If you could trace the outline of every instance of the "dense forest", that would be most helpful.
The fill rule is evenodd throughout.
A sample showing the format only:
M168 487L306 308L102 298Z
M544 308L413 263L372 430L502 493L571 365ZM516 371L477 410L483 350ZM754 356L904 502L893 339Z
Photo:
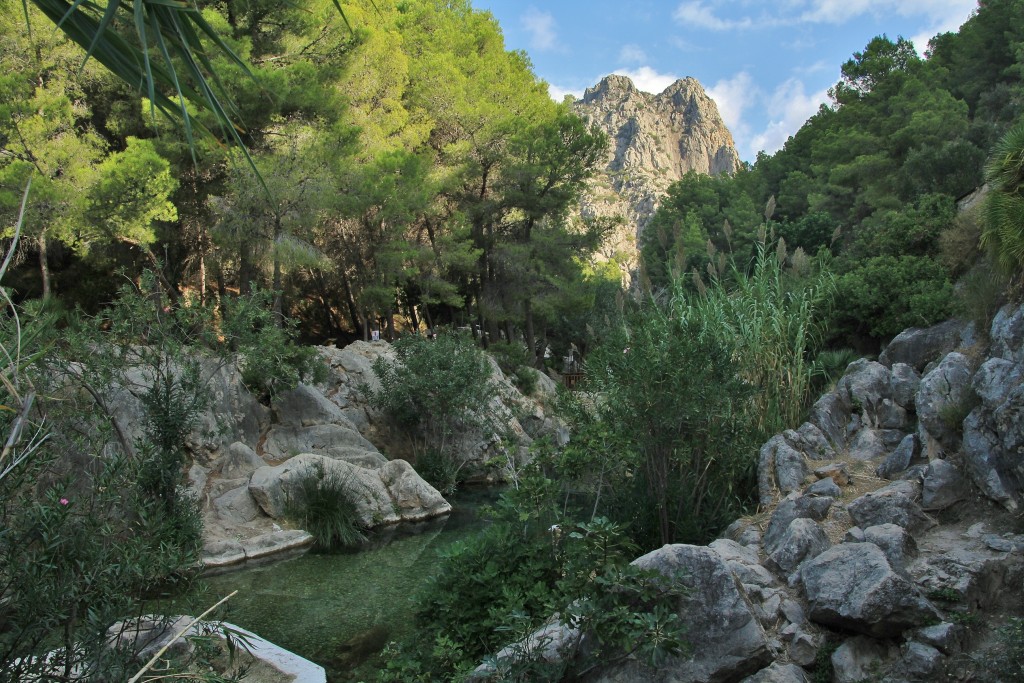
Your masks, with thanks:
M774 231L791 248L811 257L828 248L838 277L837 299L843 303L830 331L834 344L848 344L867 351L907 327L934 324L955 312L954 283L963 281L964 294L976 297L966 304L966 311L990 310L992 293L1000 288L987 264L979 264L980 216L959 212L957 203L985 184L984 168L993 146L1024 112L1024 15L1020 2L984 2L959 32L937 35L927 46L915 46L904 38L876 37L842 66L842 78L830 91L830 100L775 155L760 154L755 163L732 177L690 176L673 186L651 226L640 239L648 283L655 288L665 287L675 272L707 274L709 265L720 272L720 254L733 253L748 258L763 207L774 197ZM916 50L926 47L924 58Z
M183 129L153 115L139 96L92 59L79 72L83 51L54 32L36 11L26 21L16 0L3 6L2 88L0 202L10 226L27 179L35 175L19 268L7 282L22 297L50 297L91 310L111 299L123 273L133 278L142 268L155 269L173 295L218 299L259 286L278 292L275 309L297 319L310 339L368 337L370 326L382 325L392 334L396 314L410 327L476 323L496 337L514 327L530 339L542 337L592 301L596 275L586 272L587 255L598 245L602 226L570 223L569 209L603 153L606 140L549 98L524 55L506 51L496 21L467 3L370 2L346 4L340 16L332 2L199 2L205 20L251 68L251 74L222 54L210 62L230 102L252 163L210 135L189 141ZM210 114L195 117L210 130L219 130Z
M537 439L527 463L508 455L499 464L510 483L485 534L450 549L415 602L416 637L388 648L382 680L462 680L485 658L558 612L595 636L576 662L522 661L506 680L571 680L607 658L664 658L685 648L676 616L657 606L673 591L628 563L638 553L669 543L704 543L756 505L755 459L765 438L800 424L809 406L859 352L873 352L894 333L959 313L983 321L1019 289L1024 256L1024 1L986 0L958 33L934 37L923 56L904 38L876 37L844 64L830 100L780 149L729 177L688 176L672 186L640 242L642 264L636 287L624 291L618 267L592 258L609 225L581 220L574 210L608 145L607 138L551 99L523 54L505 50L499 25L467 1L222 0L199 3L185 34L210 51L163 53L179 74L206 73L217 105L194 80L180 89L191 117L182 120L170 71L146 100L125 79L54 28L51 0L0 0L0 212L10 257L0 267L6 313L0 321L5 446L0 461L0 677L15 681L28 671L113 679L139 669L132 652L110 652L107 629L113 621L193 582L202 532L195 502L182 491L190 456L184 444L208 398L209 368L236 363L247 387L263 401L320 373L315 351L291 339L352 341L380 326L402 362L373 368L388 388L370 399L397 413L428 464L457 486L460 463L441 444L490 404L490 364L471 335L453 333L430 342L408 329L475 327L527 394L549 346L559 357L575 345L587 349L585 391L563 394L551 408L573 433L567 445ZM134 372L143 406L137 441L119 431L105 390L127 385ZM127 49L155 26L116 10L90 25ZM205 667L193 680L225 680Z

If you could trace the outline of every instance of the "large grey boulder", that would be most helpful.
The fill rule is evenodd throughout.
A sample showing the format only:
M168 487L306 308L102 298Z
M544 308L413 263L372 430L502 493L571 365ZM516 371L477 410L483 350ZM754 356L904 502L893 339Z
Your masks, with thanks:
M932 439L923 440L929 460L941 454L933 452L936 443L945 452L955 451L960 443L959 425L952 422L962 411L970 399L972 373L970 360L961 353L953 352L944 357L934 369L922 378L916 399L916 409L920 425Z
M1024 363L1024 306L1018 307L1007 305L999 310L994 318L990 329L991 349L992 356L999 357L1019 363Z
M366 439L347 420L343 423L335 424L322 424L307 426L276 426L268 432L263 445L263 451L266 458L274 460L284 460L300 453L318 453L330 456L333 450L339 455L351 454L347 449L354 448L373 453L377 453L376 447Z
M916 411L916 397L921 378L920 374L912 367L903 363L893 363L891 370L891 382L892 396L895 403L908 411Z
M882 669L887 665L892 656L889 647L872 639L860 635L846 640L832 653L831 660L834 683L861 683L868 681L878 680Z
M760 670L772 660L767 639L742 588L738 584L720 555L712 548L687 545L667 545L635 560L633 564L645 569L654 569L688 588L687 594L678 601L677 615L686 628L687 639L692 648L693 657L671 657L655 670L633 660L607 667L589 679L601 683L637 683L669 681L684 681L696 683L724 683L741 679Z
M781 433L768 440L760 450L758 464L758 483L761 506L768 506L778 497L801 489L805 478L809 475L810 470L805 461L804 454L794 448Z
M900 362L909 366L921 372L926 366L960 347L970 324L957 320L949 320L928 328L910 328L897 335L880 355L879 360L883 365L892 366Z
M818 523L808 518L797 518L792 521L782 536L778 538L771 548L766 548L768 556L764 563L766 567L784 576L795 570L801 563L818 555L830 547L831 543L827 535Z
M851 418L851 406L848 399L836 392L831 392L820 397L812 407L809 413L808 421L817 427L835 449L843 449L847 442L847 428Z
M824 433L814 423L806 422L796 430L788 430L771 438L762 447L759 453L758 468L758 483L761 506L769 506L778 498L801 489L810 473L809 461L830 459L835 457L835 452Z
M735 541L727 539L717 539L707 546L718 553L726 563L727 566L741 584L765 587L773 586L777 583L774 577L765 567L761 565L756 547L741 545Z
M916 435L908 434L892 452L886 457L885 461L876 468L876 475L882 478L891 480L896 478L909 468L910 464L920 451Z
M900 480L868 493L851 502L847 507L847 511L856 524L862 528L889 523L898 525L913 533L923 531L935 525L935 521L923 512L917 502L919 494L919 485L912 481Z
M290 391L283 392L274 397L272 408L274 416L279 424L290 426L305 426L334 423L354 427L348 419L342 412L341 408L332 402L318 389L302 383Z
M261 512L249 492L247 485L243 485L220 496L213 501L214 508L221 519L232 525L240 525L253 521Z
M254 472L249 483L249 492L267 515L278 519L284 515L287 501L296 491L300 480L311 472L322 472L324 477L331 477L342 483L346 493L354 503L364 525L370 527L406 520L417 520L449 513L452 508L435 489L418 477L407 465L389 463L389 468L371 469L359 467L346 462L315 454L308 453L298 455L275 467L265 466Z
M885 434L882 430L869 427L862 427L855 434L850 444L848 454L851 459L859 461L875 460L885 455L890 450L886 442Z
M922 509L926 511L936 511L945 509L958 502L967 498L969 494L967 481L956 466L948 460L937 459L930 462L924 474L922 493Z
M883 551L872 543L844 543L832 547L802 565L800 573L810 607L809 616L811 620L824 625L884 638L899 635L902 631L939 618L938 612L918 592L914 584L891 567Z
M918 550L916 543L913 538L903 527L893 524L881 524L863 529L864 542L876 544L884 553L891 567L897 571L904 572L911 560L917 556Z
M807 518L817 521L821 521L827 516L833 502L832 498L806 495L797 497L791 497L784 500L778 505L773 513L763 536L763 544L766 549L774 548L789 527L793 520L800 518Z
M973 388L982 403L964 420L963 450L966 469L971 479L985 495L1011 510L1016 510L1021 504L1024 491L1024 366L1002 359L991 359L982 365L974 379Z
M844 375L837 384L836 392L845 399L848 404L852 406L853 412L860 415L864 424L874 427L880 427L879 416L883 408L883 401L892 399L892 379L890 370L880 363L860 358L849 365Z
M235 479L248 476L257 469L267 464L264 460L257 455L249 446L241 442L233 442L227 449L225 453L218 462L217 467L220 477L224 479Z

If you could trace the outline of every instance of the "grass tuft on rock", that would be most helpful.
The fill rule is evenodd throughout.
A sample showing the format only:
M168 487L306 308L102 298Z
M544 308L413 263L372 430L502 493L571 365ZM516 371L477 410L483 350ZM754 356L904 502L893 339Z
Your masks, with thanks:
M346 479L339 474L326 471L321 463L315 463L302 472L288 498L285 509L286 516L313 536L316 546L325 549L336 549L356 546L365 541L365 529L355 503L348 490Z

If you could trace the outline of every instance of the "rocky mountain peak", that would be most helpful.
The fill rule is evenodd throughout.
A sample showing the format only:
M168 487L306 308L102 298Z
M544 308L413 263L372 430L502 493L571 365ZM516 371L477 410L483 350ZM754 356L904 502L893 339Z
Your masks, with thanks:
M642 91L626 76L611 74L586 91L584 97L572 105L577 114L606 132L611 140L604 170L592 183L590 191L581 204L581 214L590 217L608 217L618 215L625 218L625 224L605 246L604 252L607 257L617 256L632 268L637 264L637 242L641 232L656 210L658 202L669 186L690 171L709 174L734 173L739 167L740 161L731 135L721 118L716 105L695 78L679 79L656 96Z

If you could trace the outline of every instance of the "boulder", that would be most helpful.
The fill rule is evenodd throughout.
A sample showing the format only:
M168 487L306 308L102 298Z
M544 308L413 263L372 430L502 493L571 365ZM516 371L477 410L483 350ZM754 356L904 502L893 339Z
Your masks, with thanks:
M898 363L905 364L920 372L930 363L935 361L960 347L966 331L968 324L958 320L949 320L928 328L910 328L897 335L880 354L879 361L884 365L891 367Z
M786 430L785 435L790 443L812 460L827 460L835 457L835 452L825 435L817 426L810 422L805 422L796 430Z
M893 524L884 524L868 527L863 530L863 541L877 545L884 552L891 567L897 571L904 572L910 561L918 555L918 548L913 538L903 527Z
M936 511L945 509L958 502L967 498L969 491L967 481L961 474L959 469L948 460L937 459L928 464L923 477L922 500L922 509L926 511Z
M991 355L1024 364L1024 307L1014 307L1008 304L1000 309L993 320L990 330L991 348Z
M348 424L328 424L305 426L275 426L267 435L263 445L265 457L275 460L284 460L300 453L316 453L327 455L332 447L353 447L374 453L378 450L358 432L349 422Z
M844 375L837 384L836 393L845 398L845 402L851 406L853 414L860 415L864 424L875 427L879 426L879 416L884 400L892 400L891 377L890 369L879 363L862 358L849 365Z
M897 430L903 430L909 425L908 413L906 409L899 405L892 399L888 398L884 398L877 409L876 422L877 426L882 429Z
M962 649L966 633L963 626L947 622L937 624L910 631L909 636L914 640L932 646L947 655L954 655L959 653Z
M299 481L312 471L337 480L355 504L363 526L372 527L404 520L416 521L449 513L452 509L439 493L417 475L408 464L401 460L390 461L386 466L376 469L358 467L344 461L313 454L301 454L275 467L265 466L254 473L249 483L249 491L260 506L270 517L279 518L284 514L287 499L295 491Z
M846 486L850 483L850 479L846 463L839 462L837 463L831 463L820 467L814 470L814 475L820 479L828 477L832 479L840 487Z
M231 525L241 525L253 521L260 514L260 510L249 492L247 485L242 485L220 496L213 501L214 508L221 519Z
M933 606L920 595L912 582L892 569L883 551L872 543L844 543L832 547L802 565L799 572L809 603L809 616L812 621L832 627L849 630L880 638L896 636L905 630L937 619L939 615Z
M229 445L224 455L219 459L217 466L220 476L225 479L236 479L249 476L253 472L260 467L266 465L265 461L261 458L246 444L236 441Z
M916 435L908 434L903 438L898 446L886 457L885 461L876 468L876 475L881 478L892 480L908 469L912 461L920 452L918 441Z
M883 431L869 427L863 427L857 431L850 444L848 454L851 459L861 461L874 460L880 458L888 453L889 449L886 444Z
M970 399L972 373L969 359L961 353L953 352L944 357L937 367L922 378L916 398L916 409L920 425L945 452L953 452L958 448L960 441L960 426L956 422ZM929 450L927 454L930 460L940 454ZM931 443L924 441L931 448Z
M734 541L726 539L717 539L708 546L719 554L726 563L729 569L741 584L763 587L773 586L777 583L771 573L760 563L756 547L742 545Z
M921 376L912 366L902 363L893 363L891 370L891 387L893 400L899 406L908 411L916 411L916 395L919 388Z
M919 642L909 641L901 646L899 662L895 668L901 680L912 681L930 682L936 680L936 676L944 658L941 652L932 646Z
M809 683L810 679L805 671L795 664L783 664L779 662L773 662L770 666L762 670L751 676L745 678L739 683Z
M831 476L821 479L807 487L804 491L804 495L823 497L840 498L842 493L841 489Z
M301 383L293 389L274 396L272 408L274 416L280 425L299 427L324 424L341 424L355 429L339 406L329 400L319 389Z
M1000 503L1009 510L1016 510L1020 506L1024 492L1024 404L1024 367L1017 365L1010 366L1006 360L992 359L981 366L972 386L982 403L968 415L964 422L963 451L967 474L986 496Z
M772 660L767 639L742 589L736 582L721 556L712 548L686 545L667 545L635 560L633 564L645 569L654 569L675 581L681 582L688 590L687 595L680 599L677 615L686 628L687 639L692 649L692 657L669 657L656 671L634 660L609 666L589 678L603 683L620 682L638 683L671 680L699 683L737 681L760 670Z
M789 527L792 521L798 518L809 518L815 521L821 521L826 517L833 502L833 498L812 496L789 497L778 505L773 513L763 537L763 542L766 549L773 549Z
M922 511L916 500L919 493L919 486L912 481L900 480L857 498L847 506L847 510L856 524L862 528L888 523L896 524L913 533L919 532L935 526L935 522Z
M831 660L834 683L862 683L866 681L878 680L880 671L887 663L891 656L889 649L886 645L862 636L857 636L846 640L832 653Z
M777 539L770 549L766 547L768 556L764 563L766 567L784 576L795 570L801 563L818 555L830 547L831 543L827 535L818 523L809 518L797 518L792 521L782 536Z
M795 449L782 434L778 434L765 443L760 450L758 464L758 481L761 506L770 505L779 495L784 496L790 492L800 490L806 477L810 472L805 462L804 454Z
M408 462L398 459L388 462L379 469L378 473L388 492L394 505L403 521L418 521L450 512L451 507L438 491L419 476Z
M847 399L840 396L838 392L831 392L820 397L811 408L808 419L828 440L835 449L843 449L847 442L847 427L851 417L851 407Z

